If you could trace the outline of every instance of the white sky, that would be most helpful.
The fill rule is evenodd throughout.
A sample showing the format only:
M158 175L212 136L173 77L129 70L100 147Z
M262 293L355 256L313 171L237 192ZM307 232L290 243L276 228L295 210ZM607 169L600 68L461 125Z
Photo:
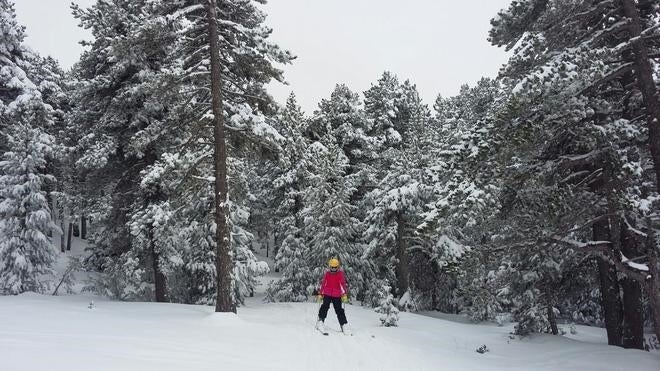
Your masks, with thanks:
M271 84L269 91L279 101L283 103L291 90L295 92L301 105L310 114L321 99L328 97L336 83L346 83L353 91L361 92L369 88L386 69L395 72L402 80L410 79L416 84L425 102L431 106L439 92L444 96L455 95L463 83L473 84L482 76L494 77L508 57L503 50L492 46L486 40L491 18L502 8L507 7L511 0L330 0L271 0L264 8L269 15L267 23L273 30L272 39L298 56L293 65L285 67L285 75L290 85ZM67 69L77 60L82 48L77 42L91 36L78 27L70 12L70 0L15 0L19 22L27 27L27 44L42 54L54 56ZM82 6L90 6L95 0L73 0Z

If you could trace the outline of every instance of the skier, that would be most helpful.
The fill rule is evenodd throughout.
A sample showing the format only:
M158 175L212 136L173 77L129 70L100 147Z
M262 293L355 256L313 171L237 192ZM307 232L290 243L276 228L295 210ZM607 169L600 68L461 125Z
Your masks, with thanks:
M351 334L342 304L348 302L348 291L344 273L340 268L340 263L337 258L333 258L328 261L328 266L329 270L324 275L317 298L319 302L323 301L318 314L317 329L324 334L327 334L324 324L330 304L332 303L343 333L349 335Z

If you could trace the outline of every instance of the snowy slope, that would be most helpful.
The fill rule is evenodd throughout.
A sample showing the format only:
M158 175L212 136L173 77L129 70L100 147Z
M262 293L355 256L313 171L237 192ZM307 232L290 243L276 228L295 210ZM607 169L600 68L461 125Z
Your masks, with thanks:
M379 327L378 314L369 309L351 305L347 306L347 315L355 334L351 337L342 335L331 308L327 322L331 336L323 336L313 329L318 307L316 303L290 303L268 304L261 301L263 293L259 293L235 314L215 314L212 307L172 304L113 302L103 298L79 295L57 297L32 294L0 298L0 371L102 371L261 370L369 370L629 370L633 364L636 370L660 370L660 355L606 346L604 329L577 326L578 333L571 338L542 335L521 339L508 336L513 327L471 324L461 317L435 314L423 315L401 313L398 329ZM80 254L84 244L74 244L74 249L60 258ZM485 354L474 352L483 343L491 350ZM267 281L279 276L275 273L263 279L262 292Z
M632 364L636 370L660 370L660 356L641 351L629 350L560 337L538 336L521 340L508 338L509 328L469 324L417 315L402 313L399 328L383 328L378 326L377 314L369 310L350 305L346 311L356 334L351 338L332 330L327 338L312 329L317 308L315 303L281 304L263 304L257 299L251 301L237 314L215 314L211 307L170 304L113 302L78 295L57 297L28 294L15 297L0 297L0 369L4 371L41 370L57 371L122 370L334 370L618 370L629 370ZM486 344L491 351L483 355L474 352L482 344ZM335 318L329 316L328 327L338 329ZM89 304L92 299L95 303L90 310ZM578 327L578 338L583 328Z

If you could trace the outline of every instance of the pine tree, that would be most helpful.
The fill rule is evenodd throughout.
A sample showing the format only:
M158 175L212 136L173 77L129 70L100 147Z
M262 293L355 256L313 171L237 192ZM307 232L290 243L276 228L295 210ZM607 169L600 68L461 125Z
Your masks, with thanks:
M205 183L214 170L211 154L213 147L226 139L227 149L226 161L228 178L243 179L241 173L248 168L240 161L257 161L256 155L280 152L282 136L270 126L266 117L274 112L272 100L263 87L272 79L283 80L281 72L272 63L289 63L292 57L269 40L270 30L263 25L264 15L254 1L217 1L217 9L211 9L193 1L163 1L161 12L169 15L180 38L171 59L171 68L185 84L180 90L187 99L179 107L186 115L187 134L183 150L199 160L186 172L196 174L197 178L179 180L188 185L193 193L203 190L207 185L195 185L195 181ZM225 276L222 286L216 285L216 290L223 290L222 298L216 296L219 310L233 309L240 300L236 293L253 285L246 275L263 272L263 269L243 269L237 259L250 258L244 264L250 268L251 255L244 242L232 240L229 230L225 229L233 261L225 259L221 262L222 270L214 269L211 273ZM211 224L203 230L219 232L223 229L221 225L209 219L209 215L220 216L220 209L209 209L206 203L206 210L196 210L194 215L199 226ZM229 197L226 202L214 203L225 207L235 205L244 207L248 200L248 192L234 192L230 181L225 193ZM216 20L219 37L225 41L209 56L209 29L215 28L212 19ZM216 76L221 75L222 86L211 86L211 82L219 82L218 78L210 79L210 57L220 59L211 64L219 68L212 72ZM216 104L213 111L208 98L212 87L217 101L222 95L222 107ZM208 128L226 129L225 139ZM219 249L218 243L225 240L215 237L211 248ZM233 272L232 283L227 285L226 274ZM238 220L226 209L228 216L227 221ZM215 119L224 121L222 127L211 122ZM227 292L234 295L228 304ZM209 10L216 11L217 16L210 16ZM209 194L218 194L217 189ZM241 171L233 175L232 170ZM227 227L236 229L236 225ZM220 164L224 161L218 158Z
M231 298L233 303L243 304L246 297L253 295L258 283L256 277L266 274L269 270L268 263L258 260L251 248L254 237L253 233L249 230L249 221L252 211L247 166L247 160L235 158L229 158L230 174L236 174L229 181L230 192L229 215L229 225L232 234L231 245L231 254L233 261L231 276Z
M12 123L10 116L15 112L24 110L26 105L31 105L33 99L38 99L39 93L35 84L30 78L29 72L32 67L30 63L33 54L23 45L25 36L24 27L18 24L13 4L7 0L1 0L0 5L0 66L1 70L0 75L0 135L7 135L7 131ZM3 140L0 144L0 155L6 151L7 141Z
M52 181L53 177L45 173L47 158L52 152L53 138L43 132L41 128L31 126L37 122L42 123L49 120L49 112L45 110L42 102L38 99L34 99L10 116L13 120L3 140L7 140L7 149L0 164L0 233L3 237L0 244L0 294L17 294L27 291L42 291L47 287L43 280L51 273L56 253L52 242L47 235L54 227L45 191L46 182Z
M500 156L509 156L508 152L501 154L500 138L496 133L497 115L507 97L495 80L482 79L473 87L464 85L457 96L437 99L435 105L436 114L427 142L437 143L426 147L424 158L429 165L422 182L431 189L430 201L422 214L423 220L417 228L424 241L430 241L421 249L429 260L429 273L436 278L426 297L430 297L434 306L453 311L464 311L476 320L492 319L502 309L502 299L497 296L502 281L497 274L489 275L490 271L499 272L500 258L488 253L488 248L481 249L485 238L490 235L489 224L492 215L497 212L500 176L495 165Z
M395 291L397 298L402 299L409 290L414 268L410 262L412 254L409 247L414 246L415 229L419 221L419 216L424 198L425 187L409 174L409 170L403 163L398 166L389 168L389 174L382 180L377 189L371 192L368 196L374 206L369 212L365 223L368 227L365 231L364 238L369 244L364 256L376 261L380 272L387 272L384 278L397 285ZM403 308L411 303L402 303Z
M55 252L49 235L55 227L52 222L49 201L54 169L52 162L56 144L54 138L48 133L57 133L56 125L62 125L65 114L58 103L66 101L66 95L59 89L60 77L56 62L51 59L44 59L29 50L24 44L24 28L17 23L13 5L7 1L1 0L0 6L0 235L4 236L0 245L0 293L16 294L26 291L41 291L48 286L45 282L55 260Z
M273 181L274 195L270 202L277 206L274 213L275 221L275 231L280 238L285 239L292 233L295 237L298 232L291 231L292 228L302 229L302 220L300 214L303 207L301 191L305 185L305 172L308 166L305 162L304 156L308 146L308 141L303 135L303 130L307 124L301 109L298 105L294 93L289 96L285 107L276 120L278 129L286 139L282 149L282 156L276 168Z
M71 110L70 93L72 84L67 78L67 74L62 70L57 61L50 57L44 58L32 53L29 58L30 62L29 75L39 91L44 104L48 105L52 119L42 129L55 138L55 148L47 166L47 172L55 176L56 180L55 184L48 184L46 190L49 197L48 202L53 208L53 219L59 220L59 225L63 232L60 236L60 245L62 253L71 248L71 231L77 218L82 218L82 212L81 207L84 203L84 199L77 190L76 172L70 154L75 145L73 138L77 137L76 128L71 126L69 121ZM70 220L65 220L67 215Z
M380 284L377 293L377 301L378 305L375 309L376 312L381 314L379 318L383 326L388 327L394 327L398 326L399 312L397 308L394 304L395 299L391 292L391 287L386 284Z
M372 165L365 169L369 174L368 178L374 183L371 190L364 199L361 206L367 210L363 239L368 245L365 256L375 260L380 278L388 280L395 289L395 295L401 302L401 309L413 309L414 303L411 281L416 279L416 267L410 262L414 255L411 248L421 242L416 240L416 227L421 221L420 216L428 190L422 181L423 175L422 169L426 166L422 153L428 146L426 132L432 121L427 107L422 103L415 86L407 80L402 85L395 76L386 72L380 80L365 93L365 113L369 119L370 127L367 132L370 143L374 143L375 152L369 154L373 159Z
M367 133L371 137L375 139L378 150L400 147L403 141L402 133L407 130L408 119L405 104L405 99L403 90L396 76L391 73L386 71L378 81L368 90L364 92L365 98L365 112L371 120Z
M354 216L355 206L351 204L351 197L356 190L354 178L346 174L349 164L348 158L336 143L330 138L326 138L325 144L318 142L311 144L307 155L312 167L308 177L309 183L303 194L305 208L301 211L304 222L302 235L308 250L307 265L312 272L312 284L307 288L310 295L316 287L325 270L328 259L332 257L338 258L349 282L351 294L355 297L363 296L370 269L369 263L362 260L362 247L357 241L360 223Z
M211 217L215 214L208 182L213 173L212 149L215 142L211 123L213 118L224 118L227 131L227 168L230 178L242 179L246 166L242 159L259 152L278 152L281 137L265 120L273 105L263 86L271 79L283 79L272 63L287 63L292 57L267 40L271 31L263 26L263 13L251 2L218 1L218 23L222 38L232 41L216 50L224 66L222 71L224 108L212 116L209 95L211 88L207 7L196 1L118 1L98 3L89 10L73 8L84 27L92 29L95 39L75 69L77 106L72 120L80 129L76 157L80 178L89 179L84 188L89 200L86 211L99 214L90 265L104 272L99 290L114 292L123 298L136 299L177 300L208 303L217 299L207 281L219 272L210 268L208 259L213 259L216 245L208 234L219 230ZM253 259L246 249L250 238L229 242L237 260L222 270L228 275L234 274L234 282L222 285L237 303L255 282L246 275L263 269L245 269L241 264L251 267ZM225 201L228 225L239 236L252 236L241 228L246 224L242 215L249 212L247 192L233 192L227 193L241 198ZM168 275L188 278L189 293ZM128 296L120 287L132 292ZM232 226L231 220L241 221Z
M278 116L277 127L286 139L283 149L283 156L279 162L274 174L274 179L272 183L274 190L273 195L270 199L275 206L273 216L275 225L274 229L277 234L276 243L281 240L281 245L277 249L275 267L283 273L280 280L270 287L268 291L270 299L278 301L305 301L309 295L308 288L316 282L308 261L309 251L303 237L303 229L304 225L302 212L304 207L303 193L308 185L306 176L310 170L310 158L306 157L308 146L307 139L302 135L305 127L305 119L293 93L289 97L286 105Z
M650 1L631 7L631 2L582 2L558 1L515 1L492 22L491 43L516 50L502 73L504 83L515 95L509 110L518 116L501 130L513 141L517 155L512 168L505 208L529 211L515 206L516 198L533 200L532 190L545 188L545 193L554 193L553 205L559 209L565 208L561 203L596 198L602 201L592 201L596 207L586 207L586 212L563 221L567 225L541 231L535 228L536 235L533 249L570 251L576 249L582 253L601 252L614 257L612 261L630 277L642 278L620 262L620 254L638 255L635 239L622 240L625 224L642 225L648 212L636 207L647 195L649 174L641 170L649 157L653 159L653 141L649 147L639 146L644 130L635 123L637 117L647 117L651 123L654 113L653 104L647 107L647 116L631 98L631 86L649 79L643 76L643 62L639 57L646 39L638 39L640 26L650 33L657 33L656 1ZM621 336L613 333L616 309L608 305L618 300L606 297L611 294L618 297L617 280L612 266L604 260L599 266L610 343L619 345ZM588 220L598 220L608 213L611 227L608 244L584 245L575 240L590 240L592 234L584 230L573 231L568 225L587 223L596 235L596 225ZM629 301L628 309L639 306L639 288L626 284L624 299ZM557 263L567 265L568 270L561 269L561 277L578 265L568 259ZM541 289L538 296L548 303L553 303L552 293ZM626 324L641 323L632 308ZM631 339L629 346L639 346L640 342ZM553 308L548 304L547 314L552 317ZM637 334L641 334L641 326L635 325ZM538 213L545 214L540 205ZM558 219L546 214L542 217Z
M30 68L29 61L29 53L23 44L25 36L24 31L24 27L18 24L13 4L8 0L0 0L0 41L0 65L2 69L0 76L0 113L6 113L27 100L36 90L35 83L29 79L28 72ZM0 125L8 125L5 123L0 123Z
M163 18L157 17L157 4L151 2L123 1L100 2L88 9L74 8L74 14L85 28L91 29L94 38L74 70L76 85L73 93L75 105L72 120L76 146L74 156L78 177L86 180L82 188L88 200L86 207L88 215L99 212L99 227L93 237L93 254L87 262L109 276L101 278L111 283L119 297L167 301L166 279L163 273L168 257L164 254L169 249L157 245L152 227L137 228L134 224L140 221L147 223L154 218L147 215L162 207L166 195L156 186L141 188L140 175L146 174L168 147L178 144L183 131L170 120L175 104L180 101L172 74L164 68L172 51L176 36ZM146 231L137 239L132 238L131 229ZM121 293L121 285L133 294ZM144 282L151 282L151 290Z

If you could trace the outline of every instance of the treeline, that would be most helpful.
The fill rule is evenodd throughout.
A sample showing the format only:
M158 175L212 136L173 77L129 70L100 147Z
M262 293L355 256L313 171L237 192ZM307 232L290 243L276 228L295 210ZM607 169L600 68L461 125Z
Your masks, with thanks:
M431 110L420 98L414 84L387 72L361 95L341 84L307 117L291 95L285 107L276 107L263 85L282 76L273 63L289 63L293 57L269 41L263 13L250 1L222 0L218 8L229 187L228 202L232 257L232 300L237 304L254 289L256 275L265 271L251 250L252 242L274 241L276 267L283 277L268 288L269 300L304 301L313 293L329 256L338 256L346 273L353 301L377 307L386 325L396 324L397 310L436 310L469 314L474 320L491 320L513 315L517 333L560 332L559 324L566 321L606 326L609 344L642 349L645 325L660 333L660 266L658 262L658 178L660 174L660 117L658 57L660 53L659 0L632 1L516 0L493 19L489 40L513 54L496 79L484 79L453 97L439 97ZM7 0L0 0L4 29L0 94L3 138L21 138L1 142L4 162L0 162L0 217L5 238L0 245L0 290L9 294L39 289L38 276L47 272L55 256L49 252L50 196L77 217L86 216L93 224L87 268L99 272L94 287L98 292L125 300L149 300L211 304L216 298L213 119L205 4L192 1L101 1L88 10L74 8L74 14L95 37L71 73L63 73L52 60L44 60L27 51ZM29 245L35 253L13 262L20 247ZM33 209L16 207L29 198Z
M512 314L520 334L542 331L557 334L562 321L605 325L610 344L643 349L645 324L660 333L660 268L657 257L659 140L658 61L660 37L657 1L515 1L493 20L489 41L513 53L496 80L483 79L473 87L464 87L456 97L437 99L433 114L420 101L413 84L399 81L388 72L364 94L364 100L341 84L310 118L302 118L292 97L277 122L290 141L289 162L268 170L265 183L278 186L264 218L277 221L273 230L277 238L279 267L284 279L270 288L274 300L302 300L312 291L326 256L338 256L344 261L355 298L374 306L391 292L399 309L432 309L467 313L477 320L496 319L504 313Z
M3 237L0 292L11 294L37 289L51 269L55 255L49 235L52 230L50 198L73 219L83 216L91 221L89 256L83 264L89 270L99 272L92 290L122 300L151 300L190 303L214 303L216 299L216 259L215 180L214 116L212 106L208 3L197 1L100 1L87 10L73 6L73 15L93 36L79 62L65 74L50 60L42 61L24 45L24 28L16 23L14 9L8 0L0 0L2 23L1 86L3 151L0 217ZM223 205L228 215L234 264L230 272L232 302L239 303L254 290L255 276L268 268L257 261L249 246L253 235L249 232L250 172L261 158L275 158L280 149L281 136L266 121L278 109L263 88L271 79L283 79L275 64L291 62L292 56L267 40L271 31L263 25L265 16L252 1L218 1L216 22L219 27L220 59L230 195ZM19 129L15 116L28 128L16 135L12 132ZM41 110L31 114L24 106Z

